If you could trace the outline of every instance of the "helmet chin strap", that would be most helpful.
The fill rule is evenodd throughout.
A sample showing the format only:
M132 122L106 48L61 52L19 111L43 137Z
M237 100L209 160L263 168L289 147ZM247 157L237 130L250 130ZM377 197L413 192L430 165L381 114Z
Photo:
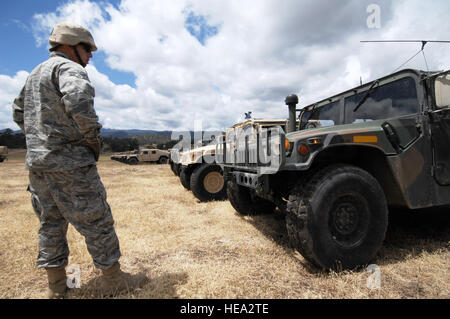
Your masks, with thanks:
M80 56L78 50L76 46L72 46L73 49L79 61L79 64L83 66L83 67L87 67L86 66L85 62L84 64L83 61Z

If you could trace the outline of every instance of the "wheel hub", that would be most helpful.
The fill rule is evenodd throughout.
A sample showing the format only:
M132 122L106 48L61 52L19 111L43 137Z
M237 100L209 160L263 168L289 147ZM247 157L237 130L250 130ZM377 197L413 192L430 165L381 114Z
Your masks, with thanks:
M204 186L205 189L210 193L216 193L220 192L223 188L224 184L224 180L222 175L218 172L209 172L205 177L203 182Z
M329 227L333 240L342 247L349 248L359 244L367 232L369 211L365 200L357 196L343 196L335 202L329 216Z
M358 213L354 205L347 203L339 205L339 206L334 213L334 218L336 229L343 235L347 235L352 233L356 228L358 224Z

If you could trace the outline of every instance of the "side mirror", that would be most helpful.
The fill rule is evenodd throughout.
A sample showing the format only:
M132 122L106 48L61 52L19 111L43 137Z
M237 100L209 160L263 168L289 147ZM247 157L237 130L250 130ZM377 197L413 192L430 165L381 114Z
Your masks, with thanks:
M450 74L446 74L441 76L436 77L435 82L435 100L437 108L442 108L449 107L450 105Z

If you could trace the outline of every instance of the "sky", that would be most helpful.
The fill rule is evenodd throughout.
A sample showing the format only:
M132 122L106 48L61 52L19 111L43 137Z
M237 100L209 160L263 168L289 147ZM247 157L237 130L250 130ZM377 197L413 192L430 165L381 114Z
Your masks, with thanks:
M0 35L3 41L0 53L0 128L19 129L12 119L11 106L33 68L48 58L48 37L54 24L63 21L72 21L87 27L92 33L98 48L86 69L96 91L95 108L103 127L113 129L180 130L223 130L244 119L244 113L251 111L254 118L288 118L288 107L283 103L286 96L293 93L299 96L301 107L351 88L393 72L400 67L427 70L450 70L450 44L428 43L421 54L402 66L410 58L421 49L421 43L361 43L368 40L450 40L450 2L446 0L347 0L101 0L16 0L2 2L0 13Z

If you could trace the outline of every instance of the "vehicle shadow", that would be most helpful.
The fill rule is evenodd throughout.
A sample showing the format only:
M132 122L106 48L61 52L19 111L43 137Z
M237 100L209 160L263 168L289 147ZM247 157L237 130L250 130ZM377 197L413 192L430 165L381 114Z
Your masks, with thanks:
M277 209L273 213L260 215L251 216L250 218L242 216L239 216L251 224L266 237L274 241L278 245L289 255L293 257L300 266L306 269L309 273L314 274L324 272L310 263L305 259L291 246L287 232L285 219L285 215Z
M414 211L403 209L390 209L389 224L385 239L383 245L377 255L377 261L379 265L387 264L391 264L403 261L409 258L417 256L423 252L430 253L450 249L450 207L437 208Z
M287 251L287 252L292 253L292 248L290 245L286 227L285 218L284 214L277 210L273 212L274 213L257 215L247 216L240 215L236 212L237 215L252 225L265 236L273 241Z
M443 250L450 250L450 207L416 211L412 211L398 208L390 209L389 224L384 242L382 246L376 255L373 262L379 265L385 265L392 264L404 261L409 258L420 255L423 252L431 253ZM285 219L283 214L277 211L272 214L253 216L245 220L249 222L265 236L271 239L283 248L288 254L297 255L296 250L290 245L285 223ZM306 268L309 272L316 273L320 270L311 265L305 260L299 259L299 263Z

